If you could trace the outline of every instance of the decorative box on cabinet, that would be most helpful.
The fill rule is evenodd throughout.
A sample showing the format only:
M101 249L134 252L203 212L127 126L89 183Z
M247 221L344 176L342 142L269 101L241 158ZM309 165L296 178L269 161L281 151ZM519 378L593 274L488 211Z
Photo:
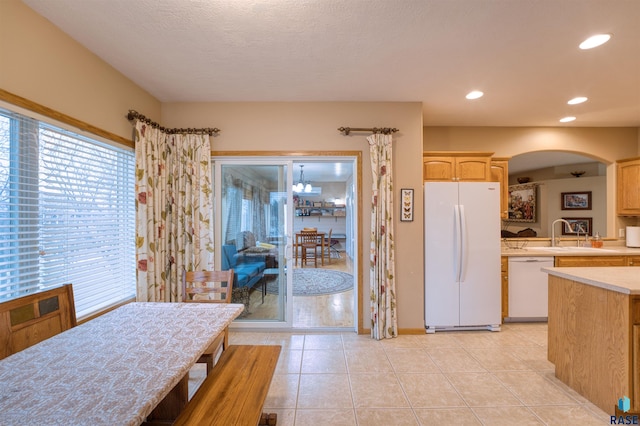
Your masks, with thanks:
M492 181L491 176L491 157L493 153L481 152L433 151L423 152L423 181Z
M619 160L617 163L617 214L623 216L640 216L640 158L632 158L634 159Z

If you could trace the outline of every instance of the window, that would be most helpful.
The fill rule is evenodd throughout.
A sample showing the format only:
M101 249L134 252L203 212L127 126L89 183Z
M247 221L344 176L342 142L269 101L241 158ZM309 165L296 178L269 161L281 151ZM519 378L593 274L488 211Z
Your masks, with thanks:
M253 219L253 205L252 201L247 199L242 199L242 204L241 231L253 231L252 217Z
M136 288L135 257L135 240L134 153L132 149L116 147L22 115L0 108L0 301L14 298L42 289L67 283L73 284L77 317L82 317L119 302L135 297Z

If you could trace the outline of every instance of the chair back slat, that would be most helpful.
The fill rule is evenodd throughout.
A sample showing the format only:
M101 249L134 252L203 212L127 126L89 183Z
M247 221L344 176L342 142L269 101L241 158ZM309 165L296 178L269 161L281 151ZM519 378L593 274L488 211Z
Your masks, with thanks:
M304 231L304 230L300 232L300 243L303 244L317 244L318 239L318 235L317 231Z
M195 271L183 272L182 284L183 298L184 302L230 303L232 293L234 270L230 269L225 271ZM208 296L206 297L196 297L197 296Z

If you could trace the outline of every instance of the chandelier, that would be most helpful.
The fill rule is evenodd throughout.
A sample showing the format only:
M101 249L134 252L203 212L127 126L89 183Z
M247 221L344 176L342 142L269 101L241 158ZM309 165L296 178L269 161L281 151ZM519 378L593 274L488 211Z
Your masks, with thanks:
M312 187L310 183L309 182L305 182L303 169L304 165L300 165L300 177L298 183L293 185L292 188L293 192L299 193L301 192L305 192L307 193L312 191Z

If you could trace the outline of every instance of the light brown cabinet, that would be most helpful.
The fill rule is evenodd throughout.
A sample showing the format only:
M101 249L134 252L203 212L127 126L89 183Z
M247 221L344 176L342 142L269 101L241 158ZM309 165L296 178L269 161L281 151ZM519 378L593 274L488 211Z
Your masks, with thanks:
M554 266L559 267L595 267L618 266L627 266L629 261L628 257L638 257L636 256L629 256L617 255L615 256L556 256L555 259Z
M632 158L634 159L620 160L617 163L617 214L624 216L640 216L640 158Z
M640 256L627 256L627 266L636 266L640 267Z
M491 181L500 183L500 189L501 193L500 200L500 214L502 219L508 219L508 204L509 200L508 177L508 158L494 158L491 159L490 165Z
M470 152L428 151L423 153L423 181L492 181L491 176L491 155L494 153L480 152Z
M578 391L584 397L606 412L613 414L619 395L627 395L631 400L631 411L619 415L637 414L640 409L640 327L640 296L621 293L583 283L579 281L550 275L549 281L548 358L555 366L555 376L568 386Z
M509 316L508 307L508 299L509 301L508 292L509 285L508 274L508 256L501 256L501 290L502 288L501 297L501 302L502 320L504 323L504 319Z

